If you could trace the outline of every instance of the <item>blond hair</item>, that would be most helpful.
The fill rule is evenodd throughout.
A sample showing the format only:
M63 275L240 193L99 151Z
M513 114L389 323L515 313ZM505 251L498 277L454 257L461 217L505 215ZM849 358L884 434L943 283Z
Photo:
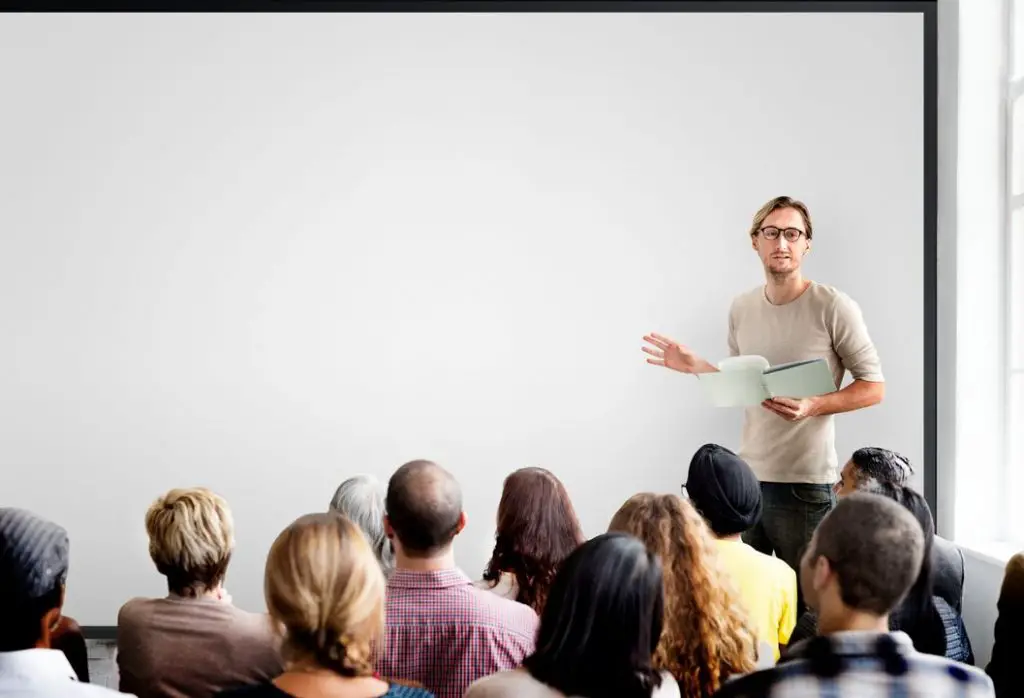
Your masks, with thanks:
M637 494L625 502L612 519L609 530L632 534L644 542L649 551L660 556L663 562L665 595L663 632L654 655L654 668L669 671L679 684L683 698L699 698L713 694L729 677L754 670L756 657L756 637L726 576L719 570L712 537L704 521L690 503L677 495Z
M371 676L374 671L374 655L383 633L384 621L384 576L367 540L356 525L336 512L304 515L286 528L273 543L266 562L264 591L269 614L284 630L282 653L289 665L313 665L330 669L344 676Z
M760 230L768 216L778 210L785 209L792 209L801 214L805 224L805 233L807 240L812 240L813 228L808 208L803 202L787 196L778 196L765 203L755 214L752 223L749 233L751 237L756 236Z
M205 488L187 489L173 489L155 501L147 511L145 525L149 540L149 553L159 572L167 577L170 591L183 596L195 596L215 588L223 581L235 542L233 519L225 499Z

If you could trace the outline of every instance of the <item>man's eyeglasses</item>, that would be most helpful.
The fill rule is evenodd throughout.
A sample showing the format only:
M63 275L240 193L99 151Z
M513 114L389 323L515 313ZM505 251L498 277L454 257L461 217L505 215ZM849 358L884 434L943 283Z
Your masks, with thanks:
M763 238L769 241L777 240L781 234L787 242L795 242L806 233L798 228L790 228L780 229L773 226L769 226L760 229L758 232Z

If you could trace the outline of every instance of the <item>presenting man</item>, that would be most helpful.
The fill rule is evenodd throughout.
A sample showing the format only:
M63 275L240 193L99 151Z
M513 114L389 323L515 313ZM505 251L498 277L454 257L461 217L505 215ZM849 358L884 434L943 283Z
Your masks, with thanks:
M773 365L798 360L825 358L838 387L848 370L854 381L841 391L805 399L774 398L746 410L739 455L751 466L761 482L763 505L762 520L743 537L756 550L782 558L796 571L802 551L818 524L836 503L832 485L838 480L838 460L834 442L833 415L875 405L884 398L884 384L879 359L857 304L837 289L803 278L800 264L811 248L812 222L805 204L788 197L778 197L766 203L756 214L748 235L765 269L766 283L734 299L730 308L728 339L730 355L760 355ZM659 334L645 335L647 362L691 374L710 373L719 369L679 343Z

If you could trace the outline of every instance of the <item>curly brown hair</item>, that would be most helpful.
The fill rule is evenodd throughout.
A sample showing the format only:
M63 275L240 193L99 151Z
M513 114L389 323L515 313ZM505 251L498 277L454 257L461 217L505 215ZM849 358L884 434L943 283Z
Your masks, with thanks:
M756 638L732 588L731 583L719 569L710 532L703 520L690 503L677 495L637 494L625 502L612 519L609 530L630 533L644 542L650 551L661 556L664 568L665 602L665 621L662 636L655 654L655 666L672 674L679 684L683 698L705 698L715 693L723 682L731 676L752 671L756 662Z
M496 584L504 572L515 576L517 590L516 601L527 605L541 613L555 575L563 560L585 540L580 524L565 487L553 473L538 466L518 469L506 478L498 508L495 547L483 575L485 581Z

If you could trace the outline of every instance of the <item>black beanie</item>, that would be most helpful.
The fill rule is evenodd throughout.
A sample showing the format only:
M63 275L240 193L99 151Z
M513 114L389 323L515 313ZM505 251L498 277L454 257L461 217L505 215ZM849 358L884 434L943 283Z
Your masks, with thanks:
M697 451L691 461L686 486L687 494L695 507L707 521L713 532L720 536L733 535L747 531L759 521L762 513L762 501L759 481L747 463L730 450L715 444L706 444Z

